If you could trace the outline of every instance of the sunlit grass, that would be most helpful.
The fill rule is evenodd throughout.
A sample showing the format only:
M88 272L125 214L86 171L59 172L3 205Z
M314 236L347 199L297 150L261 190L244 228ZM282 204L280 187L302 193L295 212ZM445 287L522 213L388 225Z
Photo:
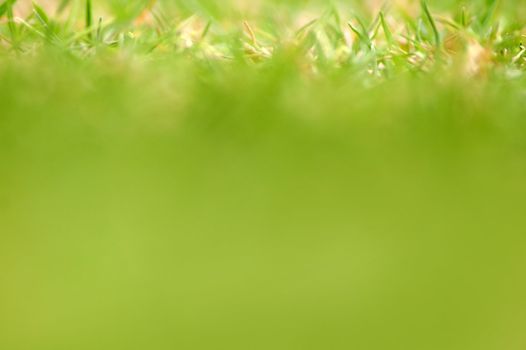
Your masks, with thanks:
M0 1L0 350L278 349L523 350L526 345L525 219L526 201L526 98L524 4L517 2L474 1L463 5L455 1L348 2L300 1L42 1L37 3Z
M112 12L112 7L93 6L92 2L64 1L59 7L47 6L49 13L35 3L31 11L25 10L25 17L13 16L12 1L7 1L2 6L0 13L5 19L2 29L3 51L21 54L33 54L50 47L81 57L123 53L151 58L173 56L214 65L220 65L240 61L262 65L283 54L294 55L297 63L309 74L336 68L369 73L372 77L383 78L405 72L429 71L437 66L463 70L468 76L496 72L514 75L522 74L525 62L524 51L521 43L525 37L524 25L508 12L498 12L498 1L490 1L486 7L459 5L452 5L450 12L436 11L425 2L403 6L399 1L385 6L331 5L258 5L260 16L241 12L220 15L207 10L206 2L193 13L188 13L188 6L154 1L114 5L123 11Z

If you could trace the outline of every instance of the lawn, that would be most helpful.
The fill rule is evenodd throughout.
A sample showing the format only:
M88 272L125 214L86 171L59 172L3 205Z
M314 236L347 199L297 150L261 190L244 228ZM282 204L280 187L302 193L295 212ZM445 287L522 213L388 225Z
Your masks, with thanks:
M320 1L38 1L34 4L0 0L0 350L206 349L523 350L526 344L526 87L526 5L520 1L394 1L385 5L371 1L328 2Z

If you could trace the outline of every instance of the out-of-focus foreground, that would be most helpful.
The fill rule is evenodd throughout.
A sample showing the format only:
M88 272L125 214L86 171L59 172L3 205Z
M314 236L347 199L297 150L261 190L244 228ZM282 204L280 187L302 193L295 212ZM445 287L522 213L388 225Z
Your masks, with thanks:
M211 2L185 1L159 3L66 1L57 9L44 3L28 8L8 0L0 8L0 350L111 349L395 349L522 350L526 345L526 283L523 276L526 265L526 91L523 4L479 2L464 6L451 2L373 4L261 3L257 10Z

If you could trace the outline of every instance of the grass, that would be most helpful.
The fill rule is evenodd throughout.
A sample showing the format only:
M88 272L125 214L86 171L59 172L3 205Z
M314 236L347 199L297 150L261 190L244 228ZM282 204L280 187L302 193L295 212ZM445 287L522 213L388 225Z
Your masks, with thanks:
M65 1L50 9L46 3L35 4L29 11L10 1L0 4L0 348L9 350L110 349L523 349L526 303L524 213L526 206L526 102L524 5L519 2L411 2L371 9L364 3L252 2L257 11L217 2L103 2Z
M79 1L65 1L50 15L42 7L34 3L32 11L25 11L25 17L14 16L12 10L13 0L2 3L1 14L5 17L2 37L4 53L35 54L51 48L79 58L124 54L133 57L156 59L180 57L219 69L224 65L240 63L262 65L271 64L275 57L290 56L308 73L316 73L339 69L342 76L349 71L367 73L373 72L367 80L411 72L431 71L438 66L452 70L451 66L460 65L471 74L483 74L486 70L514 75L522 74L525 61L519 45L524 39L524 28L516 14L496 15L498 1L491 1L485 6L452 6L453 11L432 13L427 3L422 0L420 8L408 1L405 7L393 5L377 9L338 5L299 8L285 5L261 5L257 15L232 9L223 14L208 10L206 6L176 6L157 1L139 2L126 6L117 4L111 8L96 8L96 16L91 1L85 1L83 11ZM84 29L79 24L82 12L85 18ZM520 14L521 6L514 10ZM279 14L273 8L279 8Z

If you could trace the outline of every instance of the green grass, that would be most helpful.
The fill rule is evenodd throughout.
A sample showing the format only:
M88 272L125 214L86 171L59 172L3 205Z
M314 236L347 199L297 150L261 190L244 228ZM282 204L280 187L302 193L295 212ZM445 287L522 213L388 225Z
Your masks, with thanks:
M64 1L58 10L39 4L28 15L9 2L0 4L0 350L125 349L427 349L520 350L526 346L525 220L526 198L526 99L524 5L520 2L414 2L407 11L393 5L371 10L364 3L266 2L256 11L213 1L134 2Z

